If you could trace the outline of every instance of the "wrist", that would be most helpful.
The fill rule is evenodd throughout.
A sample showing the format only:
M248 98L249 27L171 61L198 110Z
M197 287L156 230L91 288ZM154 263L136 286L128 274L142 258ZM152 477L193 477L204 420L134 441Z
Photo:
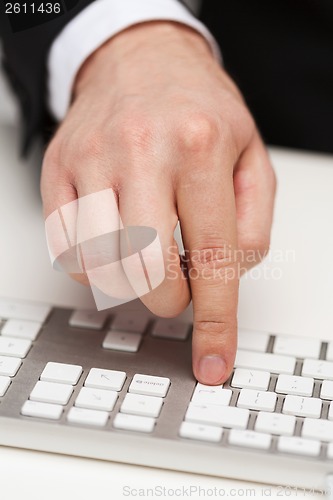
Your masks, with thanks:
M117 34L95 51L84 63L80 69L75 80L73 92L75 98L92 85L96 89L97 82L100 81L100 76L106 73L113 76L119 73L120 67L126 67L125 71L133 69L133 65L138 64L140 68L143 62L153 67L157 56L160 60L164 57L170 58L172 63L176 59L189 62L197 60L214 60L212 52L204 37L193 29L180 23L165 21L152 21L135 25Z

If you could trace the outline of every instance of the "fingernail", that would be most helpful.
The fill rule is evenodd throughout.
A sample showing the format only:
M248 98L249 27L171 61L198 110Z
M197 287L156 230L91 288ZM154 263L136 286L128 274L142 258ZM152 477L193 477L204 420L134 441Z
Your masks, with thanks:
M226 364L224 360L220 356L216 355L209 355L202 358L199 363L199 377L201 382L207 385L212 385L218 383L226 372Z

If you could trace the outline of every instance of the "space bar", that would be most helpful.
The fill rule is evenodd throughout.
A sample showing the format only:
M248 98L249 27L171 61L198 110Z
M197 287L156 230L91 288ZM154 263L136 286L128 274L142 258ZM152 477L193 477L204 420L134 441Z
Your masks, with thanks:
M292 356L288 356L280 355L269 353L262 353L244 350L238 350L236 356L235 365L236 367L263 370L273 373L293 374L294 372L296 362L296 358Z

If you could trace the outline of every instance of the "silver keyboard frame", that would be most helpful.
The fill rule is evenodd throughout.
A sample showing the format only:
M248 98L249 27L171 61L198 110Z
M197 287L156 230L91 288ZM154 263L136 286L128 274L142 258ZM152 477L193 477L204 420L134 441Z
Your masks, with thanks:
M138 353L127 353L106 350L101 347L107 330L96 331L69 327L68 323L72 310L54 308L13 381L6 395L0 399L0 444L7 446L128 463L153 467L262 482L323 490L326 486L326 476L333 471L333 461L325 459L325 445L323 445L321 455L316 459L280 453L276 451L277 438L273 436L272 445L268 451L253 450L228 445L228 430L224 429L221 443L208 443L179 438L178 432L196 383L191 369L191 337L184 341L162 339L149 336L151 321L148 327ZM170 377L171 385L155 429L152 434L117 430L112 427L112 422L126 394L130 382L135 373ZM103 429L69 424L66 417L91 367L126 371L127 378L107 425ZM21 406L27 400L45 365L49 361L83 365L83 373L60 420L55 422L20 415ZM234 390L230 406L235 406L239 390L230 386L231 376L223 387ZM256 412L251 410L248 429L253 429ZM297 418L296 435L300 435L302 418ZM283 396L278 395L277 412L281 411ZM272 352L274 338L272 335L266 352ZM319 395L319 383L315 381L314 397ZM269 390L274 387L276 376L272 375ZM114 314L126 311L122 307L114 308ZM323 411L327 414L329 402L323 402ZM320 358L324 357L326 349L324 342ZM295 374L299 374L300 365L297 361Z

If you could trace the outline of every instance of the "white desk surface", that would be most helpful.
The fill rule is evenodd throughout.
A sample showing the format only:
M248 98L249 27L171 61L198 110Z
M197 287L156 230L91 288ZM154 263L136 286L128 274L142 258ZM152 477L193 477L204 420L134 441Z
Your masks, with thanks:
M333 204L333 157L274 149L271 152L279 183L270 259L266 260L253 274L242 279L239 318L240 325L269 331L321 337L327 339L333 338L333 235L332 226ZM279 490L273 487L230 480L146 468L0 447L0 496L14 500L21 498L50 500L62 498L77 498L81 500L100 497L114 499L126 498L121 489L125 486L135 489L161 487L173 489L193 486L207 489L212 488L225 489L225 496L262 497L292 496L322 498L320 495L291 490ZM38 181L40 168L38 153L25 162L19 161L17 151L17 131L13 128L0 126L0 222L1 234L0 257L0 296L45 301L59 305L93 307L93 301L88 291L65 276L52 270L46 249ZM189 498L204 498L197 493Z

